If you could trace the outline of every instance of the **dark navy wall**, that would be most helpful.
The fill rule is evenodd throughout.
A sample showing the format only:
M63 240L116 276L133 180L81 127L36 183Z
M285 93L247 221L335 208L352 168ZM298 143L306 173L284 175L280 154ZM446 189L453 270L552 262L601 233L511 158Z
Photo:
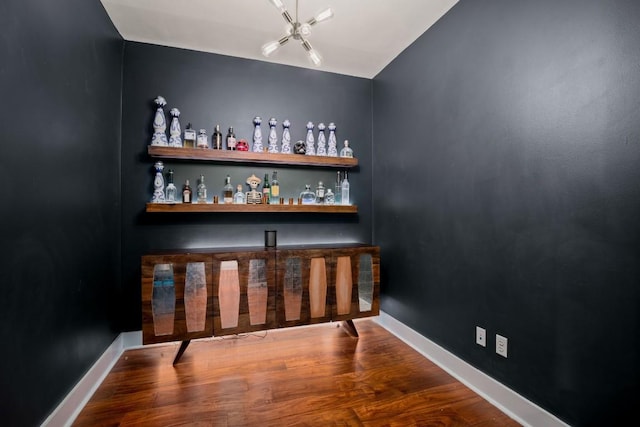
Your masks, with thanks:
M372 225L371 206L371 80L187 50L126 42L124 59L122 145L123 213L123 295L121 315L124 330L139 330L141 326L140 297L140 256L152 250L264 245L264 229L278 229L278 244L353 242L370 242ZM307 122L336 123L339 144L348 138L361 165L350 174L352 201L359 206L359 215L271 214L148 214L143 211L153 192L153 159L145 154L153 132L152 124L155 107L152 99L161 94L167 100L166 115L170 121L169 110L174 107L179 108L182 128L190 121L195 129L205 128L210 138L215 124L220 124L224 135L232 125L238 138L252 139L254 116L262 117L263 143L267 143L269 117L278 119L277 134L280 139L283 119L290 119L292 142L305 138ZM204 174L210 197L215 194L220 196L226 174L230 175L234 186L245 181L253 173L260 177L277 169L283 197L297 197L307 183L315 187L318 181L333 185L337 173L330 169L215 164L165 161L165 170L173 168L178 188L188 178L194 191L198 175Z
M120 280L120 172L119 168L121 67L123 43L99 1L67 0L57 2L30 0L3 0L0 5L0 138L2 149L0 160L3 194L0 209L2 244L5 249L0 261L0 341L2 345L0 418L5 426L37 425L42 422L116 337L111 321L116 317L109 307Z
M382 245L383 275L383 310L572 425L612 425L639 400L640 166L640 3L634 0L544 0L540 1L508 0L461 1L374 79L374 243ZM508 359L495 355L495 333L509 337ZM475 344L475 325L487 328L487 349Z

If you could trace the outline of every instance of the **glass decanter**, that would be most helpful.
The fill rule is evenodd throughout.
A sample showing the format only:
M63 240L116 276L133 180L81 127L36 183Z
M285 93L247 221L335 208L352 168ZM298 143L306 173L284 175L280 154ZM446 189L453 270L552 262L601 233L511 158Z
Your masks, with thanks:
M300 193L300 196L301 204L306 205L308 205L315 204L316 196L314 192L310 190L310 185L306 183L304 191Z

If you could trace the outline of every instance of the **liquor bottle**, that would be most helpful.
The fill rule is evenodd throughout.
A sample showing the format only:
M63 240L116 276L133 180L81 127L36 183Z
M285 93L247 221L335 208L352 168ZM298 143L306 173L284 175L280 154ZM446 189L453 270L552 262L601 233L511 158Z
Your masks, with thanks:
M263 193L263 203L265 203L269 204L270 202L271 193L271 189L269 181L268 173L265 173L265 177L264 178L262 191Z
M340 153L340 157L351 158L353 158L353 151L349 145L349 141L345 139L344 144L344 148L341 149Z
M226 137L226 146L227 150L236 150L237 141L233 129L233 127L229 127L228 133Z
M301 204L306 205L311 205L315 203L316 197L315 193L311 191L310 186L309 184L305 184L305 189L300 195Z
M246 197L244 191L243 193L243 188L241 184L238 184L236 193L234 194L233 201L234 204L245 204L246 202Z
M182 194L182 202L185 203L192 203L192 190L190 186L189 180L187 179L183 187Z
M206 129L200 129L197 138L197 148L209 149L208 139L206 133Z
M308 122L306 126L307 130L307 134L305 142L305 154L308 155L316 155L315 146L315 142L313 134L314 125L312 122Z
M261 124L261 119L258 115L253 121L254 125L253 142L252 152L264 152L262 141Z
M220 125L216 125L212 137L212 148L215 149L220 150L223 148L222 145L222 135L220 129Z
M196 130L191 128L191 123L188 123L186 128L184 132L184 139L183 144L185 148L195 148L196 146Z
M223 203L226 204L232 204L233 202L233 188L230 181L230 177L228 174L226 177L226 181L225 185L223 189Z
M324 204L327 205L334 205L335 203L335 196L332 190L330 188L328 189L327 190L325 196Z
M199 183L197 187L197 203L207 203L207 191L206 186L204 182L204 176L200 174L200 178Z
M324 204L325 192L325 188L322 181L318 181L318 185L316 188L316 196L315 203L320 205Z
M152 203L161 203L165 202L165 185L164 178L162 172L164 168L164 165L162 161L157 161L154 165L156 172L154 180L154 192L152 198Z
M318 135L316 155L321 156L326 156L327 154L326 146L325 127L324 123L319 123L318 126L318 131L319 131Z
M337 171L337 176L336 181L334 187L334 192L335 204L341 204L341 184L342 184L340 171Z
M270 153L278 153L279 149L277 144L277 140L276 129L277 121L275 118L271 118L268 123L270 128L268 139L268 146L267 151Z
M174 174L173 170L169 170L168 173L167 179L168 183L166 187L166 201L170 203L175 203L176 201L177 189L174 184Z
M348 173L346 170L344 173L344 178L341 185L341 204L344 205L350 205L350 185L348 179Z
M272 177L270 185L270 195L271 203L274 204L278 204L280 195L279 194L279 181L277 178L277 171L273 171Z
M181 136L181 129L179 121L180 112L177 108L173 108L169 111L173 118L170 127L170 131L169 146L174 147L183 147L183 142Z

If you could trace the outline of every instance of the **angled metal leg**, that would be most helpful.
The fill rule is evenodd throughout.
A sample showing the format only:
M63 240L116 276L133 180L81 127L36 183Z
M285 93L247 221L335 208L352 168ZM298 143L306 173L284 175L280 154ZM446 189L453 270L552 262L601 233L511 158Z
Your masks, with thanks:
M342 322L342 325L346 332L351 336L357 338L359 337L357 330L352 320L347 320Z
M173 364L174 365L177 363L190 343L190 340L185 340L187 341L182 341L182 342L174 359Z

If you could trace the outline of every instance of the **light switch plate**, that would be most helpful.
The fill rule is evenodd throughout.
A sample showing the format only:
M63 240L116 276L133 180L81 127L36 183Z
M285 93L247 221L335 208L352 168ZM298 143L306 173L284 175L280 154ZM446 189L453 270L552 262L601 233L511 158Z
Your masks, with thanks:
M485 329L478 326L476 326L476 344L480 345L481 346L486 347L486 331Z
M507 358L508 340L507 338L498 334L496 334L496 353L506 358Z

